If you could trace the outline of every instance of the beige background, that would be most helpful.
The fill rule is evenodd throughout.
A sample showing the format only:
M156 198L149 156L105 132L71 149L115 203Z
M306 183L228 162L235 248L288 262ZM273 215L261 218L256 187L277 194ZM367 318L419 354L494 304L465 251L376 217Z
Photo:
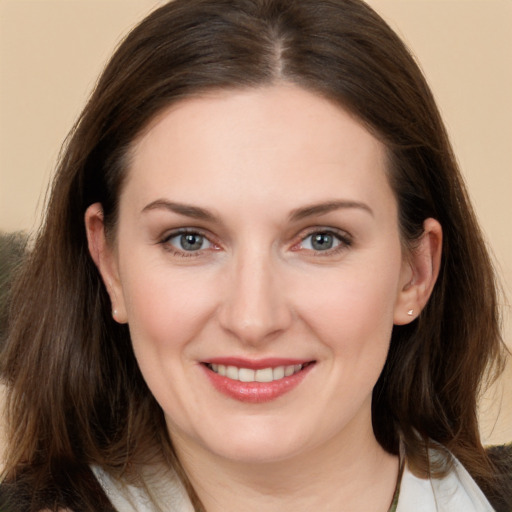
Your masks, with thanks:
M123 35L150 10L163 2L154 0L0 0L0 231L32 230L37 226L44 203L44 196L62 141L77 116L106 60ZM419 61L433 89L444 117L482 225L495 254L497 267L502 276L508 304L512 295L512 75L512 0L369 0L370 4L377 9L409 44ZM512 369L510 364L506 375L482 403L483 433L485 438L494 442L512 440ZM505 339L512 348L511 308L504 303Z

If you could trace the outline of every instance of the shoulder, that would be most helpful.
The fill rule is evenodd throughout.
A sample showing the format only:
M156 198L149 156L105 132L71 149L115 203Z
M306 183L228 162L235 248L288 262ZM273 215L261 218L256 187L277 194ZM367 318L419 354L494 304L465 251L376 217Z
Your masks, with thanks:
M161 466L154 468L146 468L139 473L140 483L136 485L116 478L99 466L91 466L92 470L104 492L116 509L125 512L167 512L179 510L181 512L194 512L193 507L183 486L174 471Z
M416 476L410 471L406 463L400 487L400 494L396 512L407 512L412 510L419 512L494 512L493 508L473 479L458 460L454 458L451 470L442 478L423 479Z
M510 444L496 445L487 447L487 452L490 458L495 465L502 474L508 476L512 480L512 441Z
M497 475L496 478L501 484L502 494L494 499L495 503L494 504L497 510L505 510L508 512L512 511L512 443L509 444L487 447L487 452L496 470Z

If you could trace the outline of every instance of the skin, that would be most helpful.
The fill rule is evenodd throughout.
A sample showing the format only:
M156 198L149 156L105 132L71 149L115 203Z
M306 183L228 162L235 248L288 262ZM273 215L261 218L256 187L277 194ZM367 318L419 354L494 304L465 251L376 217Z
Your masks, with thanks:
M107 285L117 321L129 323L135 355L149 387L164 411L169 431L183 465L208 512L224 510L323 510L327 502L336 510L388 510L396 484L398 461L379 446L371 428L371 393L386 360L392 326L413 321L427 301L438 273L442 230L432 218L425 221L425 233L412 255L403 250L398 226L396 200L387 180L385 147L350 114L325 99L293 85L281 84L266 88L219 92L178 102L157 118L133 144L131 166L121 195L116 241L109 245L104 236L101 205L92 205L85 214L91 253ZM297 358L315 362L301 382L289 392L265 403L242 403L214 389L202 363L218 356L253 360L266 357ZM182 228L204 236L198 250L185 250L177 233ZM325 250L312 245L311 233L332 235L332 247ZM190 209L178 211L168 203L179 203L206 210L212 218L198 218ZM336 208L305 211L307 207L334 203Z

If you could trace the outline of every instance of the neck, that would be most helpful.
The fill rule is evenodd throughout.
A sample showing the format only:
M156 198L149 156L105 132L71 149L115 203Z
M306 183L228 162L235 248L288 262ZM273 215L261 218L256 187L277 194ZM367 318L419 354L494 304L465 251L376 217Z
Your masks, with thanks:
M370 428L370 432L362 432L344 439L334 439L323 445L285 460L266 462L244 462L228 460L211 453L199 446L180 448L183 444L178 440L174 440L182 464L204 507L207 512L222 512L229 510L280 512L285 509L300 512L323 510L329 503L329 510L357 512L364 511L387 512L392 502L398 475L398 458L387 453L379 446Z

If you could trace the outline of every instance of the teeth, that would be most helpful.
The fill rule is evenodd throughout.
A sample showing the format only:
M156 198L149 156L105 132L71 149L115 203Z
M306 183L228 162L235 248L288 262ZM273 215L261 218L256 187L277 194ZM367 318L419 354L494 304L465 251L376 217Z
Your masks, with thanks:
M227 366L226 369L226 377L227 377L233 380L239 380L239 371L237 367L233 366Z
M285 375L285 368L284 366L281 366L274 368L272 374L273 372L273 380L275 380L282 379Z
M241 367L238 371L238 379L242 382L253 382L255 379L255 371L250 369L242 368Z
M300 371L305 365L300 364L265 368L256 370L245 368L240 368L233 366L227 366L220 364L210 364L209 367L214 372L233 380L237 380L241 382L270 382L282 379L282 378L291 376Z
M295 367L293 364L292 366L288 366L284 367L284 375L287 377L293 375L293 374L295 371Z
M258 369L255 373L255 380L258 382L272 382L274 379L273 373L273 369L271 368L267 368L263 369Z

